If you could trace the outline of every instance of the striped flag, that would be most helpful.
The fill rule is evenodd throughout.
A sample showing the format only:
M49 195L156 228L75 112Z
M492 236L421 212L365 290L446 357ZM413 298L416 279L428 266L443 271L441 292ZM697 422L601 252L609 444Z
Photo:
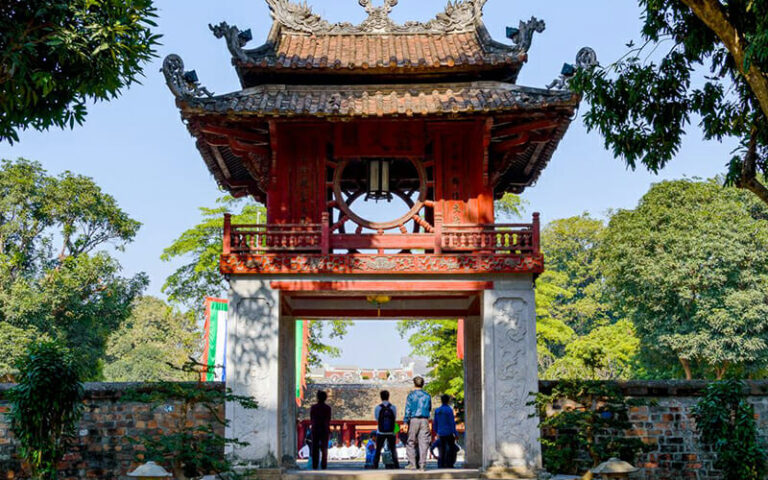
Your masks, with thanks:
M310 320L296 320L295 343L295 369L296 387L296 403L300 406L303 399L306 386L306 377L308 354L309 346L310 324Z
M465 355L464 348L464 319L458 319L457 328L457 359L464 359L464 353Z
M206 297L205 302L205 314L204 333L203 352L201 362L204 366L201 375L201 381L226 381L226 328L228 305L228 300L219 298Z

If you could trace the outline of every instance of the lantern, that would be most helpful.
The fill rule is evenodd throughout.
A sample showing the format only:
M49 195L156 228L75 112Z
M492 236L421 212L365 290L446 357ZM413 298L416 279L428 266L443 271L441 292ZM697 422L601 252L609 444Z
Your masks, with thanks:
M173 480L171 473L167 472L162 466L158 465L153 461L149 461L144 464L136 468L133 472L130 472L126 475L130 477L135 477L141 480L154 480L158 479Z
M630 479L629 473L638 472L638 468L625 461L615 458L611 458L590 470L591 473L596 475L600 479Z
M393 198L390 192L390 159L372 159L368 161L368 189L365 200L372 199L376 201L383 199L389 201Z

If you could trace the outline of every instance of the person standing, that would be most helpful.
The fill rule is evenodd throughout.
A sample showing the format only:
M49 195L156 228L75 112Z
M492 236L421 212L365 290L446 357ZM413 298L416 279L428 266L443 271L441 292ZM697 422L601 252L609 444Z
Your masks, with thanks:
M450 396L444 393L441 397L442 405L434 411L433 429L438 437L438 468L453 468L455 461L456 440L458 433L456 428L454 411L450 404Z
M327 469L328 453L328 447L330 432L330 424L332 412L331 407L326 404L327 394L325 391L317 391L317 403L311 406L310 411L310 416L312 432L312 468L316 470L319 465L322 470ZM320 461L319 454L322 454L322 461Z
M374 412L374 416L378 424L377 428L376 447L373 463L373 469L378 469L382 449L386 441L388 448L392 455L392 459L393 469L399 469L399 462L396 447L396 407L389 402L389 393L386 389L380 392L380 396L382 403L376 406Z
M423 390L424 384L424 379L417 375L413 380L415 388L407 397L404 415L404 421L408 426L408 440L406 450L409 462L408 469L416 469L425 470L431 437L429 422L432 400L430 395ZM416 447L418 443L419 455L418 463L416 457Z

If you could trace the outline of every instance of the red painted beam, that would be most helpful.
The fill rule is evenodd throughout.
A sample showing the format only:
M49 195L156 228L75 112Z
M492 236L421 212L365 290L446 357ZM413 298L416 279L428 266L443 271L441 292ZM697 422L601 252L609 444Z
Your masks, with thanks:
M336 234L331 236L331 244L333 248L344 249L433 249L435 245L435 239L433 234L406 234L384 235L366 234L354 235Z
M493 282L479 281L421 281L415 282L371 281L271 281L271 288L289 292L314 292L321 291L344 292L453 292L475 292L493 289Z

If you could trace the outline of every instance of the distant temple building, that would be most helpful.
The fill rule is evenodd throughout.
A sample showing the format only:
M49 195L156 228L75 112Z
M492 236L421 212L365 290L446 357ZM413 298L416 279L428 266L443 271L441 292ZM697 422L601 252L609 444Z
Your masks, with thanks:
M405 383L410 384L413 377L418 375L427 378L429 370L425 358L402 357L400 366L389 368L368 368L353 366L338 366L324 365L323 367L311 369L309 375L311 382L321 384L373 384L394 383Z

